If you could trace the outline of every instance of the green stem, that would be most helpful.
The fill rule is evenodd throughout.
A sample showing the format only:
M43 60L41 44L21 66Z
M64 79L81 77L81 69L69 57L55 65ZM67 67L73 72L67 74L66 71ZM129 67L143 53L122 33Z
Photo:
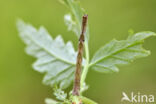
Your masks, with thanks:
M89 52L88 41L86 39L84 46L85 44L85 48L86 62L84 68L82 72L80 86L81 84L81 89L83 87L83 83L84 83L88 72L89 64Z

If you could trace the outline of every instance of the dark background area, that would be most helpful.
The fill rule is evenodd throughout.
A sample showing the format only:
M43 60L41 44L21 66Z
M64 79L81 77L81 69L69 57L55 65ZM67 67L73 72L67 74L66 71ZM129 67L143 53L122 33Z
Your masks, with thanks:
M43 75L33 70L31 66L35 59L25 54L24 49L25 45L20 39L16 27L16 20L19 18L23 19L24 21L32 24L36 27L43 25L49 32L54 38L56 35L61 34L65 41L72 40L74 44L76 50L77 43L77 39L73 32L68 32L63 19L64 14L68 12L67 8L58 2L58 0L0 0L0 104L44 104L44 99L48 97L52 97L52 89L42 84ZM133 29L135 32L146 31L151 31L156 32L156 0L81 0L81 5L87 10L89 17L90 33L90 44L89 42L91 57L92 57L96 50L112 39L115 38L119 40L127 38L129 29ZM136 60L132 64L125 66L120 67L120 72L111 74L101 74L94 71L90 69L89 74L87 78L87 83L90 87L89 90L84 93L84 95L96 101L100 104L119 104L122 96L122 92L124 91L130 94L132 91L136 93L139 92L147 95L152 94L156 96L156 53L156 38L153 37L146 40L144 46L147 49L151 50L151 55L148 57Z

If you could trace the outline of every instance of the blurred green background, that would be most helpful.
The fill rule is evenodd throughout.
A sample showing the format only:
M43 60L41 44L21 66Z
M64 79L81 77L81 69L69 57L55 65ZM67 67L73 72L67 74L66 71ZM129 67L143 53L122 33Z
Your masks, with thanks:
M39 27L41 25L45 26L51 35L54 37L58 34L62 34L65 41L72 40L76 48L77 45L77 38L72 32L68 32L66 27L64 24L63 17L65 13L68 13L68 10L56 0L0 0L0 104L44 104L44 99L47 97L53 97L51 88L42 84L41 82L43 75L36 72L32 69L31 64L36 60L33 58L25 54L24 49L25 46L18 36L18 33L15 26L17 18L21 18L26 22L32 23L35 27ZM89 16L90 34L90 51L92 57L96 50L109 41L113 38L119 39L125 39L128 35L128 30L133 28L136 32L149 30L155 32L156 32L156 0L81 0L81 4L87 11ZM133 91L137 93L138 91L142 94L152 94L156 96L156 42L156 38L153 37L146 40L144 46L147 49L151 50L152 54L148 57L136 60L133 64L126 66L120 67L120 72L111 74L102 74L95 72L90 69L89 74L87 78L87 82L90 86L89 90L84 93L85 95L101 104L121 104L122 91L129 93Z

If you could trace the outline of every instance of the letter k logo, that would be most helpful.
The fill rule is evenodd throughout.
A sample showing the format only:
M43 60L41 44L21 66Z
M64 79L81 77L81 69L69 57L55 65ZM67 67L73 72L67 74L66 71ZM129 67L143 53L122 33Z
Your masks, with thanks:
M123 97L122 97L121 101L125 101L124 100L131 102L131 101L125 92L122 92Z

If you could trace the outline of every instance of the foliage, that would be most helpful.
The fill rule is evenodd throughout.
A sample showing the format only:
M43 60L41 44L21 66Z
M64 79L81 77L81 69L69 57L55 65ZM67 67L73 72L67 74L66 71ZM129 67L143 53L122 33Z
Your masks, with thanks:
M37 71L43 73L45 73L45 78L44 76L43 82L44 84L54 86L52 85L59 84L60 86L60 88L66 88L70 85L73 80L74 76L74 72L76 60L76 53L71 42L70 41L66 44L64 43L62 38L60 35L53 39L46 30L42 27L41 26L39 30L37 30L33 27L32 26L21 21L17 21L19 22L17 24L20 35L23 40L27 45L26 51L28 54L33 56L37 58L37 61L33 64L33 68Z
M41 73L45 73L45 76L43 80L44 84L52 86L54 89L54 94L59 101L57 101L50 99L46 99L46 104L71 104L72 101L76 102L81 99L83 103L88 104L98 104L93 101L87 98L82 96L82 92L88 88L85 82L86 77L89 69L90 68L96 71L106 73L115 72L119 71L118 65L125 65L130 63L136 59L139 58L148 56L151 52L143 49L142 45L145 39L151 36L156 36L155 32L141 32L131 35L125 40L118 41L114 39L108 43L103 47L97 51L90 62L89 59L89 50L88 46L89 38L89 27L87 27L85 46L85 57L83 60L83 70L81 76L81 96L75 97L70 93L68 95L61 90L70 86L74 79L74 74L76 61L76 57L77 53L74 49L72 42L69 41L65 44L61 36L60 35L53 39L49 34L44 27L40 27L38 30L29 24L24 23L21 19L17 23L17 27L21 38L27 46L26 49L26 53L37 58L37 61L33 64L33 68L37 71ZM67 26L69 31L72 31L77 35L75 36L80 37L82 16L84 15L85 11L80 6L78 0L59 0L69 8L70 12L64 16L64 21ZM59 88L55 87L59 85Z
M91 62L90 66L93 66L93 69L99 72L118 72L119 69L118 69L117 65L122 65L131 63L131 62L137 58L144 57L148 56L150 53L150 51L148 51L142 48L142 46L144 39L148 38L148 37L156 35L155 33L151 32L141 32L133 35L130 35L127 40L123 40L119 41L115 40L115 39L110 42L96 52Z

